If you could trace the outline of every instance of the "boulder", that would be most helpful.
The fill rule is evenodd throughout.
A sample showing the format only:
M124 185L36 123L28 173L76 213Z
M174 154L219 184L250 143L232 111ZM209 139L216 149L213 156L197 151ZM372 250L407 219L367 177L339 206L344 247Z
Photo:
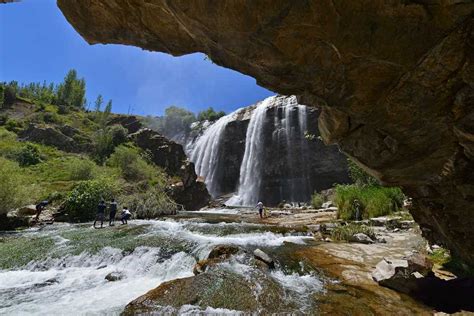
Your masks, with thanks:
M169 186L167 191L170 197L177 203L183 206L184 210L197 210L207 205L210 199L210 196L205 184L198 178L194 170L194 165L187 158L181 145L167 139L159 133L147 128L143 128L129 136L132 141L139 147L149 152L152 160L156 165L162 167L169 175L180 178L181 180Z
M249 277L223 269L213 269L191 277L177 279L162 283L161 285L129 303L121 315L143 315L180 314L180 309L186 305L192 305L203 310L209 307L240 311L246 314L251 314L258 310L261 314L287 314L291 311L298 310L298 306L291 306L291 302L281 299L286 293L277 282L262 272L255 272ZM254 295L257 288L259 295ZM200 314L208 314L204 312Z
M212 249L207 258L208 259L201 260L194 265L193 269L193 273L196 275L200 274L206 271L210 267L215 266L215 265L228 259L231 255L235 254L240 251L239 247L231 245L217 245Z
M421 255L415 254L406 259L389 259L385 258L376 265L376 269L372 274L372 278L381 285L406 294L414 294L419 292L421 283L418 280L427 276L431 275L432 263Z
M198 210L208 204L211 198L207 190L205 183L197 179L192 186L186 187L184 186L183 182L179 182L172 185L168 188L168 193L171 198L179 204L182 205L185 210Z
M31 216L36 214L36 205L27 205L22 207L17 210L17 214L20 216Z
M36 124L30 124L27 129L23 130L19 135L22 140L34 142L55 147L61 150L69 152L76 152L80 151L76 143L72 138L65 135L58 130L52 127L48 126L43 127Z
M180 175L181 167L187 158L181 145L169 140L159 133L147 128L143 128L138 131L129 135L130 139L140 148L149 152L153 163L167 171L168 174L178 176Z
M234 254L236 254L241 249L237 246L229 245L216 245L211 251L208 256L208 259L220 258L222 257L227 258Z
M75 29L91 44L106 43L134 45L147 50L164 52L177 56L198 52L206 54L216 64L236 70L255 78L259 84L273 91L289 95L296 94L300 103L321 108L318 124L322 140L327 144L337 143L341 150L384 184L403 187L405 192L413 198L412 214L430 242L445 244L459 257L474 265L474 240L471 235L474 224L474 188L472 184L474 165L474 110L472 106L474 91L473 51L474 3L470 1L382 1L378 0L356 1L276 1L271 4L259 1L152 1L106 1L107 5L101 0L80 1L58 0L58 6Z
M255 249L253 253L255 258L263 262L270 268L274 268L275 266L275 264L272 258L267 254L261 250L259 249Z
M121 125L126 129L127 129L128 133L130 134L138 132L142 127L143 129L143 124L139 121L137 117L132 115L114 115L114 116L107 124L108 126L117 125L115 124Z
M323 209L327 209L335 205L333 203L332 201L326 201L328 202L324 202L321 207Z
M0 231L14 230L14 229L31 226L30 225L30 217L28 216L19 216L14 213L16 212L11 212L7 214L0 214Z
M111 272L105 276L105 279L108 281L112 281L110 282L122 280L125 276L122 272Z
M356 233L358 234L354 234L350 239L350 242L366 244L371 244L375 242L370 238L370 237L365 234L361 233Z

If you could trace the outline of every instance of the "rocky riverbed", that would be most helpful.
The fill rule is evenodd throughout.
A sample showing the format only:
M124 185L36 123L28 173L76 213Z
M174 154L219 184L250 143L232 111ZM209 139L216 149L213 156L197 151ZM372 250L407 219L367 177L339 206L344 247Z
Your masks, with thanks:
M154 312L185 313L236 313L240 312L318 314L433 314L435 310L405 295L378 285L370 276L376 264L385 257L401 258L423 249L426 245L416 228L402 229L375 228L378 242L370 244L330 242L317 233L323 223L328 231L336 227L335 212L330 210L271 210L266 218L260 221L255 211L247 209L210 209L197 212L182 212L172 217L148 221L133 221L128 225L95 230L88 224L57 224L2 234L0 241L0 314L60 314L67 310L90 314L130 314ZM271 265L265 264L254 252L259 249L274 261ZM215 249L219 244L236 250L221 257L222 253Z

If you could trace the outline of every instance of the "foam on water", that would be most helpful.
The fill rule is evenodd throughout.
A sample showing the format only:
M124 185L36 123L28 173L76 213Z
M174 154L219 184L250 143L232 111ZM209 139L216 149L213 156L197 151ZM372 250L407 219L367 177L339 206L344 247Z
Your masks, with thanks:
M120 250L108 248L95 255L82 254L78 256L70 256L63 259L50 259L40 263L31 263L28 269L13 271L1 271L0 276L0 314L17 315L60 315L69 311L75 314L118 314L127 303L163 282L192 275L192 268L195 262L193 257L183 252L177 253L167 260L161 261L159 248L138 247L133 253L123 256ZM125 277L121 281L110 282L104 279L108 273L120 271ZM97 269L101 266L105 268Z
M13 270L0 270L0 314L13 315L58 315L68 313L83 315L119 314L129 302L166 281L178 278L192 276L192 270L197 258L206 258L213 246L220 244L228 244L246 247L278 247L287 242L303 244L308 237L287 235L268 232L233 233L220 235L215 233L221 229L237 226L256 228L260 229L259 224L231 223L200 223L189 221L160 220L162 221L134 221L131 225L140 225L146 229L142 235L129 237L134 238L158 237L177 245L186 245L187 253L179 250L173 254L156 247L136 247L133 252L129 253L117 248L105 247L94 254L84 252L78 255L67 254L57 257L53 255L47 259L34 261ZM305 295L318 287L321 281L312 276L286 275L279 270L270 275L284 287L297 294ZM73 250L68 239L60 236L61 230L50 229L44 232L26 232L27 237L34 234L52 237L56 247L68 252ZM183 306L178 312L182 314L235 314L239 311L208 308L201 308L194 306ZM248 278L252 278L252 268L245 262L239 262L238 257L227 264L229 269ZM120 272L125 278L112 282L105 280L105 276L112 272ZM60 228L64 231L83 228L73 225ZM258 295L258 281L251 280L257 282L255 295Z

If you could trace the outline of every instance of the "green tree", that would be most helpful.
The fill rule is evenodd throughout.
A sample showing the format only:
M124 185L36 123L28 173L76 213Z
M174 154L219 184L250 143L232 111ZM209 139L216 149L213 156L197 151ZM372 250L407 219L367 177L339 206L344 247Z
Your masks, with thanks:
M379 184L378 180L370 175L349 158L348 160L347 158L349 175L353 182L358 185L360 186L371 185L379 185Z
M209 107L208 109L201 111L198 113L198 117L197 117L199 121L203 121L207 120L212 122L217 120L222 117L225 116L225 112L221 111L217 112L212 108L214 107Z
M4 104L4 94L5 88L3 84L0 84L0 109L3 108Z
M158 117L154 118L148 117L145 120L149 127L153 129L170 138L171 138L180 133L185 133L183 134L188 135L191 130L190 125L196 121L196 116L192 112L180 107L175 106L171 106L165 109L165 115Z
M86 103L85 92L86 94L86 84L84 78L78 79L76 70L73 69L69 71L64 79L63 83L59 84L57 90L57 94L58 102L66 104L66 105L78 108L83 108Z
M96 113L99 113L101 110L101 108L103 104L103 99L102 95L99 94L96 99L94 105L95 103L95 105L94 109Z

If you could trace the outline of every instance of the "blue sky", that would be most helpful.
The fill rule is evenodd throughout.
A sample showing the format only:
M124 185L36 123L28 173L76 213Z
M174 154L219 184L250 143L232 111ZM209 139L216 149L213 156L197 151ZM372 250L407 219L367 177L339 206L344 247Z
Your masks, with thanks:
M24 0L19 3L0 5L0 81L16 80L20 82L61 82L68 69L75 68L80 76L85 77L87 86L87 98L92 104L99 92L106 99L113 99L114 112L126 113L130 106L135 114L145 114L160 115L168 105L179 105L196 112L209 106L228 112L240 107L254 103L274 93L258 86L253 78L213 64L205 60L203 55L199 54L177 57L155 52L147 52L135 47L116 45L88 45L65 19L53 0Z

